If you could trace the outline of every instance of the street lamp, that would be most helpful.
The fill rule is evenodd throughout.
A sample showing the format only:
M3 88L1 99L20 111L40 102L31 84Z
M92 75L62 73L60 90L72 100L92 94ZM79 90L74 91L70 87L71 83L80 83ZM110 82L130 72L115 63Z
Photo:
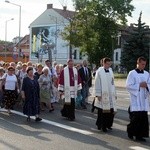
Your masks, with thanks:
M150 71L150 41L149 43L149 73Z
M7 41L7 22L12 21L10 20L14 20L14 18L12 18L10 19L5 21L5 63L6 61L6 53L7 49L6 45Z
M19 35L18 48L19 52L18 53L18 60L19 62L20 52L20 41L21 27L21 5L16 4L11 2L7 0L5 0L6 3L10 3L11 4L19 7Z
M69 58L72 59L72 53L73 55L72 48L72 18L68 18L70 24L70 28L69 35L70 33L69 37L70 35L69 39L70 37L69 50Z

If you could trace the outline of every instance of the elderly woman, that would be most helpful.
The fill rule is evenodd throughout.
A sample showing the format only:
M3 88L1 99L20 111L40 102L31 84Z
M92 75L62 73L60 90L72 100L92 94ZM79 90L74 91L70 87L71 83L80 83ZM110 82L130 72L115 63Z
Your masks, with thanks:
M43 119L39 118L40 109L40 105L39 90L39 86L38 82L34 77L33 71L33 67L29 66L31 67L27 67L27 77L24 78L23 81L21 95L22 93L22 97L24 100L23 113L28 116L27 119L27 121L30 121L30 116L35 116L35 121L40 121Z
M44 67L43 70L43 74L39 77L38 81L40 86L40 95L41 109L44 110L44 103L46 103L49 109L49 113L50 112L54 110L51 106L51 97L52 87L52 83L49 73L49 69L48 67Z
M38 64L37 66L37 70L34 74L37 80L39 79L40 75L44 74L43 73L42 68L43 70L43 68L42 64Z
M4 85L3 89L4 91L4 105L5 109L7 109L9 114L11 114L11 113L10 109L13 108L13 104L14 105L17 98L17 95L16 90L17 92L17 89L19 94L19 89L17 81L17 78L15 74L14 73L15 70L13 66L9 66L8 69L8 73L6 73L3 75L3 79L2 83L3 81L2 85Z

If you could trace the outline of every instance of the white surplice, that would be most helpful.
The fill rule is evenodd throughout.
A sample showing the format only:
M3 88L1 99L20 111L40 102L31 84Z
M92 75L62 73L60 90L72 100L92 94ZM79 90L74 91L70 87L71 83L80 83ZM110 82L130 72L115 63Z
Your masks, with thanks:
M111 68L109 68L109 72L107 73L105 72L104 67L100 67L97 71L96 73L94 86L93 91L93 95L94 97L99 96L101 96L102 99L99 101L96 97L95 100L94 106L95 106L104 110L110 110L110 108L114 108L114 111L116 111L116 94L114 82L114 76Z
M149 111L150 107L149 95L150 87L150 74L146 71L143 72L145 73L137 73L136 70L133 70L129 72L126 82L126 87L130 95L130 109L131 113L133 111ZM146 82L148 86L149 87L145 88L140 87L140 83L142 82Z

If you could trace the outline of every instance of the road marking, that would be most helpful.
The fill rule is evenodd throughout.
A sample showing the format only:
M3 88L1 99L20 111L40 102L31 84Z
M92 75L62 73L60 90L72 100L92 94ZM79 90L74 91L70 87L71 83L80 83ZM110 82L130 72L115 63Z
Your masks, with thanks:
M132 146L128 148L131 148L129 149L138 150L150 150L142 147L136 146Z
M97 120L95 118L87 116L82 116L85 118L93 120Z
M123 106L116 105L117 107L117 109L123 110L127 111L129 109Z
M79 133L86 135L90 135L93 134L93 133L89 131L76 128L66 125L61 124L53 121L45 120L47 119L42 119L42 121L41 122L51 125L65 129L71 131ZM17 111L12 110L12 113L25 117L27 116L22 113ZM1 109L3 111L7 111L5 109ZM31 118L33 119L36 118L32 116Z

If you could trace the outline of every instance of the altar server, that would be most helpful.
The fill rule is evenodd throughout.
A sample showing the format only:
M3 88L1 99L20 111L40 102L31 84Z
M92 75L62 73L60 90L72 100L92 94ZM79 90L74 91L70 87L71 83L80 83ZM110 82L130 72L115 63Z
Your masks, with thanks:
M103 59L103 66L98 69L96 73L94 87L93 93L95 97L95 101L94 105L97 109L98 107L98 115L97 119L96 124L99 130L103 129L102 130L103 132L107 132L108 129L112 130L112 126L115 112L116 112L116 97L117 99L115 88L114 81L114 77L112 69L110 68L111 64L111 62L110 58L107 58L107 57Z
M150 108L149 106L150 102L149 100L150 84L150 74L146 71L144 70L146 65L146 59L143 57L139 57L137 60L137 66L135 70L130 71L127 77L126 83L126 87L130 95L130 122L127 126L127 130L128 136L130 139L134 139L134 136L137 141L146 141L144 137L149 137L149 129L148 116L148 112Z

